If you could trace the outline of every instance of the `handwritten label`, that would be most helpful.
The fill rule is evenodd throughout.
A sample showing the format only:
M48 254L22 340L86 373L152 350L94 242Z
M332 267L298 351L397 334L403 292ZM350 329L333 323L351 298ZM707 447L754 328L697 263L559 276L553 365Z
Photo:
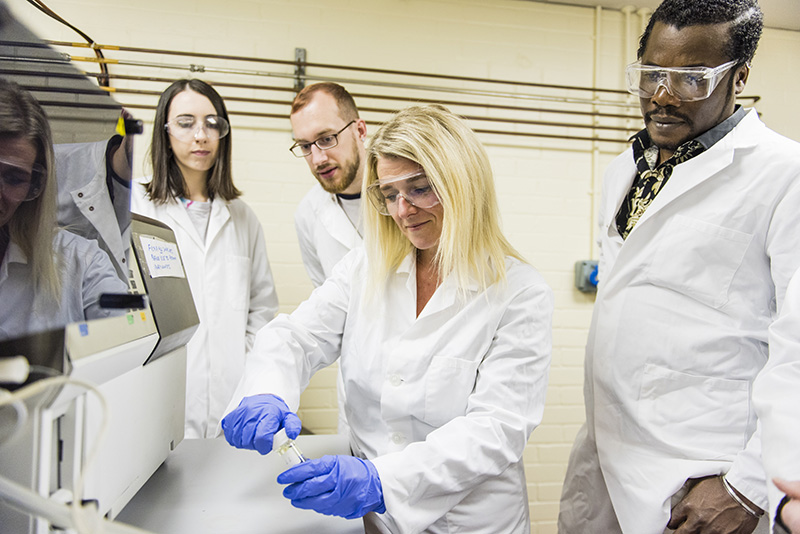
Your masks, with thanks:
M140 236L140 240L145 257L149 272L151 278L172 277L185 278L177 246L176 244L150 237Z

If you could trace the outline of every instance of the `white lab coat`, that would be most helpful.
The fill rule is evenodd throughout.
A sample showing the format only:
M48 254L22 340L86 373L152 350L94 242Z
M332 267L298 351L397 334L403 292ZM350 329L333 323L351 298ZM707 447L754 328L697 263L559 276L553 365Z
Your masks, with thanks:
M89 239L95 239L100 247L110 256L121 279L127 281L129 276L127 262L127 253L130 247L130 218L119 221L110 197L107 184L106 151L108 140L91 143L59 144L54 145L58 184L58 223L68 230ZM117 193L124 193L125 198L118 201L129 204L129 191L122 187L116 187Z
M728 481L760 507L767 507L765 478L760 457L760 439L750 398L752 382L768 357L767 330L780 307L788 281L800 262L800 145L767 129L752 109L730 133L702 154L674 168L674 173L624 243L617 231L615 217L636 173L630 149L613 161L606 174L600 211L600 283L587 345L585 394L588 431L576 443L571 463L594 462L592 437L596 439L597 457L622 531L627 534L661 534L670 516L670 500L688 478L727 473ZM564 493L585 491L592 500L592 488L568 487L577 481L568 475ZM562 510L573 510L579 504L562 500Z
M496 284L481 293L475 283L459 301L453 277L448 277L416 318L416 271L411 255L387 281L385 293L377 295L366 283L368 268L365 250L359 247L338 264L330 278L290 315L281 315L260 332L243 381L230 409L238 405L238 397L270 392L281 396L293 410L298 407L300 393L313 373L339 358L347 396L347 416L351 429L351 447L355 453L373 461L380 475L387 513L373 516L394 533L444 533L466 531L477 534L529 532L528 504L522 454L530 434L542 418L551 350L552 292L534 268L509 258L507 286Z
M363 244L363 240L357 229L339 204L335 195L327 192L319 184L315 184L300 202L295 214L295 225L304 266L315 288L320 286L331 274L337 263L352 249ZM341 372L337 372L338 432L343 435L348 435L349 429L344 411L346 396Z
M315 287L319 287L330 275L334 267L350 250L362 244L363 240L336 200L336 196L325 191L318 183L301 200L295 213L295 225L304 266Z
M770 354L769 361L755 381L753 396L753 402L761 424L763 449L762 455L769 482L769 509L771 517L784 495L770 482L775 476L790 481L800 480L800 389L800 270L797 270L788 287L781 315L771 326L769 332Z
M185 438L214 437L220 420L242 375L247 354L252 348L256 332L274 317L278 309L278 301L267 255L262 227L252 210L240 198L229 202L219 199L213 200L205 243L201 239L184 206L177 199L160 205L147 199L143 185L149 178L134 184L132 192L132 211L158 220L170 226L174 232L200 321L199 327L187 346L187 382Z
M57 230L53 240L54 255L58 260L61 279L61 295L60 306L38 299L34 290L31 268L23 251L15 242L11 241L0 266L0 340L8 339L56 328L62 328L68 324L117 315L125 311L100 308L98 301L102 293L128 293L128 284L120 280L108 256L96 243L63 230Z

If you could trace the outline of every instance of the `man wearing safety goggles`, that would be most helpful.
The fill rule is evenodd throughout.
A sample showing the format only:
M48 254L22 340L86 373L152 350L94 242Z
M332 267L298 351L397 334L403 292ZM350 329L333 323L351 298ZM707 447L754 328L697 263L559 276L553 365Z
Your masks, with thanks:
M627 89L639 98L645 128L631 138L633 146L614 160L606 172L599 214L599 288L586 350L586 422L574 444L562 495L559 525L560 534L594 533L615 534L709 533L748 534L769 529L768 481L761 459L761 437L750 393L753 381L772 352L767 329L781 307L788 281L800 262L800 145L766 128L755 110L746 110L734 102L744 89L762 29L762 14L756 0L664 0L653 14L640 41L637 61L626 68ZM800 480L800 469L784 476Z

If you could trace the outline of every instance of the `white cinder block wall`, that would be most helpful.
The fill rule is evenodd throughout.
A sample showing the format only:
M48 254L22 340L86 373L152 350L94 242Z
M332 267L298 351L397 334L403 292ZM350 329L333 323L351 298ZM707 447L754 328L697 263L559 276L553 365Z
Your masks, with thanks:
M100 43L293 60L295 47L307 48L308 61L381 68L548 83L621 88L623 65L633 60L643 15L634 9L625 12L514 0L342 0L335 2L320 0L229 0L222 2L207 0L47 0L48 6ZM544 422L533 434L525 454L533 533L555 533L560 489L572 440L583 420L583 349L594 299L573 289L573 265L576 260L597 257L593 241L593 218L603 169L623 145L484 136L494 168L505 230L513 244L543 273L556 295L553 358ZM291 312L313 289L303 270L293 224L293 210L313 181L303 160L293 158L286 150L292 141L288 121L233 117L235 180L265 227L267 246L283 312ZM766 29L745 94L761 96L757 106L768 125L800 141L800 111L791 98L800 81L800 32ZM320 434L336 430L335 372L330 369L319 373L302 397L301 417L307 426ZM13 0L10 6L17 16L43 38L76 41L80 38L20 0ZM144 163L153 112L134 109L134 115L147 121L146 133L136 141L135 176L149 173ZM164 70L162 76L187 77L187 72ZM163 56L163 62L187 63L191 60ZM229 105L229 109L248 110L246 104ZM111 73L124 71L123 67L110 65ZM212 82L220 76L198 75ZM122 103L135 98L119 95Z

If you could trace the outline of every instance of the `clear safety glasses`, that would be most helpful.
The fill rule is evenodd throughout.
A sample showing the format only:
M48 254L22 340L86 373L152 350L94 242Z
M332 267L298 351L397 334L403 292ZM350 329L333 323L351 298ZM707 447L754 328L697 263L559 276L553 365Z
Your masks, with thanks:
M35 198L41 193L44 180L45 168L38 164L34 164L32 169L29 170L14 163L3 160L0 160L0 194L6 198L15 202L19 202L31 200Z
M327 150L336 147L338 144L338 136L346 129L356 121L352 120L337 132L325 135L312 142L297 142L289 148L293 155L297 157L303 157L311 155L312 151L312 146L316 145L321 150Z
M230 131L230 127L228 122L225 118L215 115L208 115L201 120L194 116L190 115L181 115L165 123L165 128L169 134L179 140L188 142L194 140L199 132L202 130L208 139L215 141L225 137Z
M410 204L418 208L425 209L431 208L439 204L439 199L433 190L424 171L415 171L415 172L385 181L381 181L371 184L367 189L368 196L379 213L388 216L394 215L397 211L400 197Z
M737 64L739 60L733 60L713 68L701 67L674 68L642 65L639 61L628 65L626 69L627 91L642 98L650 98L657 93L659 87L663 85L669 93L682 101L688 102L702 100L708 98L728 71Z

